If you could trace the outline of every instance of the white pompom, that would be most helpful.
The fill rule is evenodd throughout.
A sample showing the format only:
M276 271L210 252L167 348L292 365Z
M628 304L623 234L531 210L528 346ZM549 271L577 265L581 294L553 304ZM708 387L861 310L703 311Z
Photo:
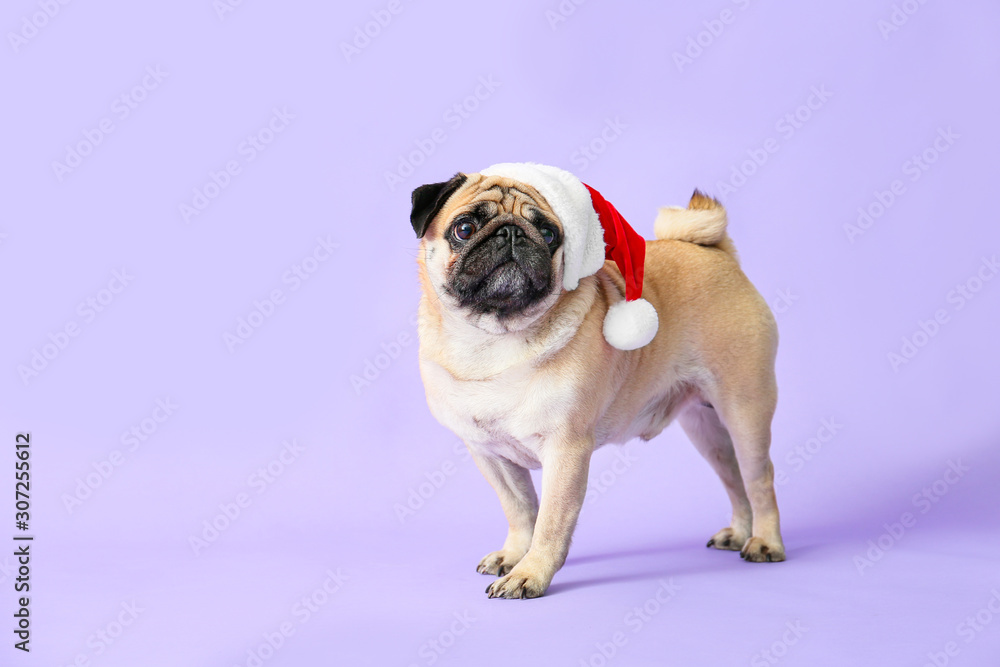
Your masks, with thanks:
M633 350L643 347L652 341L658 329L658 319L656 311L652 304L642 298L632 301L621 301L614 304L609 308L604 321L603 330L605 339L614 347L621 350Z

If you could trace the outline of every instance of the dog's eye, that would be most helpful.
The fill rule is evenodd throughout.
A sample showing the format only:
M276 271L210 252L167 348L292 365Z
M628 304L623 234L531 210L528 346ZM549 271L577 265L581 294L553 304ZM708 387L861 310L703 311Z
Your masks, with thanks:
M457 224L453 230L453 235L458 239L463 241L468 239L476 232L476 225L471 222L465 221Z
M551 245L555 242L557 238L557 234L555 229L547 225L545 225L540 228L540 233L543 239L547 245Z

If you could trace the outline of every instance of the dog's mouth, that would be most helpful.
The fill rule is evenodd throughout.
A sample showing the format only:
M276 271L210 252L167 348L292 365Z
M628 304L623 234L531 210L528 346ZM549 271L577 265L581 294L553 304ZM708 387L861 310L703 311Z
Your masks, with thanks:
M495 298L499 297L514 298L521 293L527 290L540 290L546 288L548 280L536 271L532 271L530 267L524 267L515 260L510 260L500 264L486 276L480 289L487 291Z
M459 305L479 313L491 313L501 317L509 317L522 313L547 295L551 285L551 255L547 249L532 243L515 245L502 239L491 238L470 248L457 258L452 270L449 291L459 300Z

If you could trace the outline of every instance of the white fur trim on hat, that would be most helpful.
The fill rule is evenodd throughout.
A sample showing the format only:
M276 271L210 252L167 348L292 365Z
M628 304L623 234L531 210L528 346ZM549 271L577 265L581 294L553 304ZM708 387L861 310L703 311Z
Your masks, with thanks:
M563 285L566 290L572 290L577 287L581 278L594 274L602 268L605 260L605 249L603 229L588 191L581 181L572 174L556 167L533 163L500 163L479 172L485 176L497 176L509 178L525 183L536 189L545 199L563 226L563 250L564 262Z
M652 304L644 299L640 298L632 301L623 300L611 305L604 319L603 330L605 339L614 347L621 350L632 350L640 348L652 341L658 331L658 319L656 311Z

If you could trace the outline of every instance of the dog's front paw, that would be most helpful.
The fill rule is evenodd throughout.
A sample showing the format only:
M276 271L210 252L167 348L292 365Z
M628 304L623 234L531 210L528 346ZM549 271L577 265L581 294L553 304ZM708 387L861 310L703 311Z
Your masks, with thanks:
M480 562L476 569L480 574L503 576L511 572L514 567L520 562L524 555L523 553L518 553L508 550L499 550L486 555Z
M523 599L540 597L545 593L551 580L551 576L546 577L528 567L518 566L512 569L509 574L498 579L489 585L486 591L488 597L493 598Z
M741 551L741 558L749 562L777 562L785 560L785 553L783 544L779 542L769 542L760 537L754 536L749 539L744 545Z
M733 550L737 551L741 550L747 540L747 535L738 533L730 527L726 527L718 532L710 539L706 545L708 547L723 550Z

